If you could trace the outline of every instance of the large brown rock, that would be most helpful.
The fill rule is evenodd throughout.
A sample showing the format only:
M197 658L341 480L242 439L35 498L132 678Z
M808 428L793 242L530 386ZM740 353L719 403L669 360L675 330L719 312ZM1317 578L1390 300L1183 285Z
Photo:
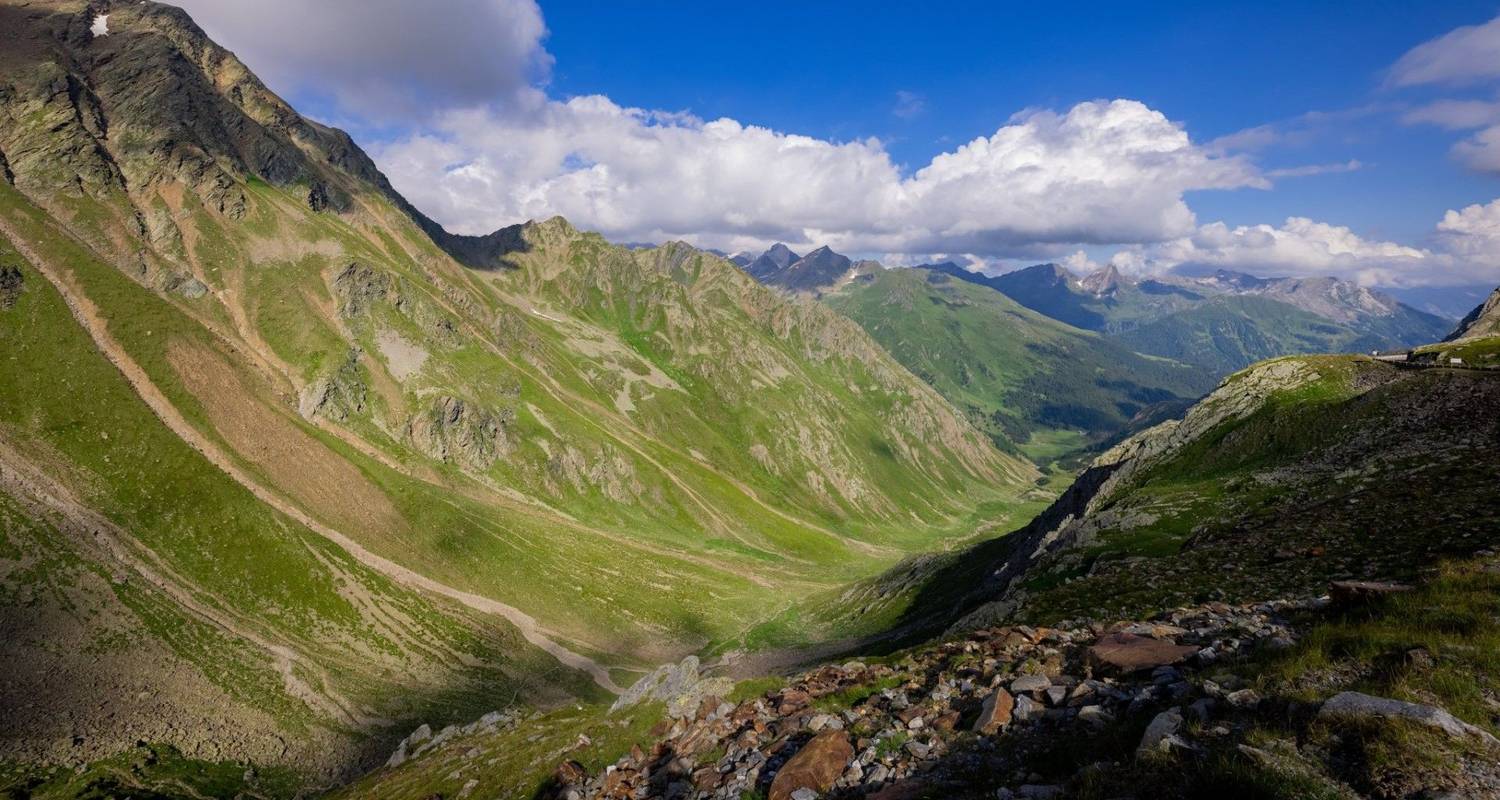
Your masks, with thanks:
M1162 640L1125 633L1113 633L1100 638L1087 652L1087 660L1094 667L1126 673L1180 663L1197 652L1198 648Z
M786 716L808 705L812 698L808 692L793 688L787 688L779 695L776 708L778 715Z
M992 735L1010 723L1015 705L1015 700L1009 692L1002 688L997 687L994 691L984 702L979 717L975 722L973 730L986 735Z
M843 731L825 731L815 736L780 769L771 785L768 800L789 800L794 792L804 787L821 794L827 792L842 774L853 755L853 749Z

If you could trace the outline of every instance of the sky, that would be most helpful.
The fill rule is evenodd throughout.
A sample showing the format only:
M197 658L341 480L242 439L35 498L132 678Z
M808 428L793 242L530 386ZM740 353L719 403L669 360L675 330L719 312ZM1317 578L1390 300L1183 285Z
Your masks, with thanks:
M1083 271L1108 264L1141 274L1205 265L1278 275L1332 275L1380 286L1430 287L1500 283L1500 6L1482 2L961 3L601 3L570 0L323 0L181 0L204 29L307 115L349 130L408 199L453 231L473 234L556 213L620 242L686 240L700 246L757 252L777 240L805 250L821 245L898 264L948 257L994 271L1052 259Z

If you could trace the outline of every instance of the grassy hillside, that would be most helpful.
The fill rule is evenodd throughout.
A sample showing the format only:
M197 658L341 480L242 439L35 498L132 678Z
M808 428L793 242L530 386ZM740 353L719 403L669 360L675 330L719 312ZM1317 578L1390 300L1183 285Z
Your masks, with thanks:
M1145 357L1096 334L1081 331L1024 308L997 291L924 269L873 271L823 300L861 325L899 361L940 392L1003 445L1007 440L1031 444L1028 455L1045 456L1044 445L1071 434L1079 445L1104 439L1163 406L1174 410L1212 387L1209 375L1179 363Z
M1037 621L1085 612L1123 614L1212 599L1241 600L1320 592L1329 579L1411 579L1438 560L1497 545L1500 513L1489 491L1500 464L1493 443L1500 434L1500 373L1455 369L1406 370L1361 357L1305 357L1270 361L1232 376L1182 420L1145 432L1101 457L1079 483L1090 488L1062 501L1066 508L1021 534L983 590L990 602L965 624L1012 613ZM1024 542L1047 542L1034 558Z
M409 590L367 567L301 524L269 508L164 426L77 324L57 292L6 240L0 238L0 268L19 276L19 290L0 312L0 345L11 368L0 370L0 577L5 681L0 706L8 709L4 743L9 754L42 760L108 756L137 740L177 739L178 748L197 759L227 753L323 775L383 750L380 740L423 719L468 716L491 708L602 694L585 676L565 670L500 622Z

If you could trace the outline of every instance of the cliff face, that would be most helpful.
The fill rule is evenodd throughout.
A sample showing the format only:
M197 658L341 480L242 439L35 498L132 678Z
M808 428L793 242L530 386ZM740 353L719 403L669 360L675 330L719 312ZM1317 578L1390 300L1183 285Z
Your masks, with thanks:
M1500 289L1497 289L1481 304L1464 317L1455 329L1444 341L1457 341L1481 338L1491 336L1500 336Z

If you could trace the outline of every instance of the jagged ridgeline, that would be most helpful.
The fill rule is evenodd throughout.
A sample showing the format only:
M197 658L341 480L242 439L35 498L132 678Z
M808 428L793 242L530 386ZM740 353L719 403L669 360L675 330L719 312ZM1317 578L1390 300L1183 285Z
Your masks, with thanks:
M174 744L194 758L252 759L331 775L365 762L420 721L468 720L491 708L599 698L643 668L734 637L795 597L869 575L908 553L972 534L980 522L1014 528L1035 508L1019 500L1038 477L1031 465L1002 451L854 325L821 305L773 293L724 260L679 244L631 252L555 219L472 238L450 236L407 204L346 135L302 118L175 8L154 3L0 2L0 530L5 727L0 758L91 760L142 740ZM106 13L107 36L89 30Z

